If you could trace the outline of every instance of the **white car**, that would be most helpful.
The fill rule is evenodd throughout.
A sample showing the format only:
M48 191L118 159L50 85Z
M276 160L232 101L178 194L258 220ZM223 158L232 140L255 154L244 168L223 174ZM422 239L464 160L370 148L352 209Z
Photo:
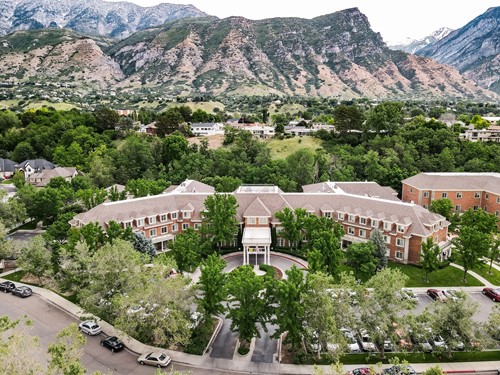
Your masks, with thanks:
M371 338L366 330L361 330L359 336L361 344L363 351L372 352L376 351L376 347Z
M102 332L102 328L95 322L90 320L89 321L85 321L79 324L79 329L84 333L93 336L98 335Z
M443 295L445 295L447 299L453 300L457 300L460 298L458 293L456 290L450 289L444 289L446 290L442 290Z
M168 365L171 361L171 357L164 353L160 352L152 352L150 353L141 355L137 360L141 365L150 365L155 366L159 368L168 366Z
M347 328L342 328L341 330L345 336L349 352L352 353L360 353L361 351L360 347L355 337L353 331Z
M418 302L418 297L413 291L413 290L406 288L402 288L401 291L401 295L403 299L409 299L409 300Z

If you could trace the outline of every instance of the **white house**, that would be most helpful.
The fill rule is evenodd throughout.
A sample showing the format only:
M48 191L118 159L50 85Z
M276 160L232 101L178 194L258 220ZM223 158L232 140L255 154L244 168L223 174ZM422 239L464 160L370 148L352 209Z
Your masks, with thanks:
M191 132L197 136L199 136L225 135L224 134L224 125L221 123L194 123L190 125Z

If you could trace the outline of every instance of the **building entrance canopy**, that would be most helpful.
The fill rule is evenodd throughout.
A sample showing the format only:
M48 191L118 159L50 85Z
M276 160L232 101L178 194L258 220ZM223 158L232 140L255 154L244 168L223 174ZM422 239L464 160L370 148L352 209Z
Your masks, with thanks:
M257 257L259 253L264 255L264 264L270 264L270 255L271 235L271 231L269 227L245 227L243 233L242 243L243 247L243 264L249 264L251 254L255 254L255 262L257 262Z

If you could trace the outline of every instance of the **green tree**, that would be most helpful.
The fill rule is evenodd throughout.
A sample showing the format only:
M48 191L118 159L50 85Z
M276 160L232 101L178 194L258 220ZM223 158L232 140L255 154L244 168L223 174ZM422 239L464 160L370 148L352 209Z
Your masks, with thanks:
M437 365L438 366L431 367L423 371L422 375L445 375L445 372Z
M335 319L335 306L329 291L334 284L332 276L320 273L312 273L308 274L305 292L302 298L304 309L304 326L306 341L311 344L316 344L318 349L316 353L319 359L321 354L320 348L327 343L334 343L341 342L342 336Z
M473 228L482 233L488 234L492 234L497 232L497 225L498 219L494 213L489 213L481 209L475 210L469 209L460 216L460 224L463 228L465 226Z
M491 242L491 245L488 254L489 264L490 262L489 267L488 273L492 275L492 265L494 261L498 261L498 260L500 256L500 238L497 238Z
M42 236L35 236L22 251L18 260L18 265L26 272L38 278L40 284L43 284L42 277L49 275L51 268L51 251L48 249Z
M55 241L59 243L59 244L63 244L67 242L68 237L68 233L71 228L69 221L75 216L75 212L68 212L58 216L57 220L49 226L47 230L44 235L47 241Z
M73 323L57 334L56 341L48 346L48 352L50 356L48 367L47 375L84 375L87 371L83 365L81 359L84 352L84 346L86 342L86 338L79 332L77 325Z
M204 202L205 209L202 211L203 221L202 233L214 244L217 244L220 251L223 242L228 242L233 240L238 230L238 223L235 218L238 205L235 197L232 195L220 193L216 193L207 197Z
M34 218L37 221L43 220L46 223L50 223L54 221L57 217L60 211L63 206L63 202L61 194L58 190L53 188L47 187L48 188L43 188L36 191L34 198L30 203L30 205L25 204L29 216Z
M150 259L152 259L156 254L156 248L151 239L147 238L142 232L137 232L133 234L135 234L133 243L134 249L143 254L149 255Z
M354 269L354 274L356 278L361 279L373 275L376 270L377 264L377 260L374 255L375 250L375 246L370 242L365 242L361 243L353 243L348 246L345 256L346 256L346 264Z
M452 216L452 212L454 207L452 202L450 199L446 198L441 198L443 199L437 199L432 201L429 210L432 212L439 214L443 216L448 220L451 220Z
M290 179L296 183L296 186L303 186L314 182L314 170L315 160L314 153L308 149L300 149L289 155L286 159L287 171L286 170L287 175Z
M306 285L303 271L298 269L295 265L290 269L285 272L288 278L278 281L275 287L274 294L276 301L276 308L274 312L274 316L273 323L277 325L277 329L273 336L275 338L279 338L283 333L287 332L286 340L291 343L293 351L299 346L303 338L304 306L302 300L306 291Z
M434 243L433 238L429 237L424 241L422 242L420 254L420 259L419 263L424 271L425 273L425 278L426 282L429 282L428 277L429 273L436 271L439 267L440 262L439 257L441 251L438 245Z
M465 283L466 281L468 271L482 262L482 258L486 256L491 243L490 234L481 232L472 227L462 226L459 230L459 236L454 238L452 241L456 253L464 270L463 282Z
M218 315L224 313L225 309L223 302L226 300L227 296L226 281L227 283L227 274L223 272L226 265L225 261L221 259L218 255L213 253L208 256L202 263L200 267L201 275L198 283L198 287L202 294L198 301L199 310L203 311L205 319L206 319L214 315Z
M384 268L374 276L367 282L367 287L371 289L369 298L360 298L361 308L361 321L363 325L368 331L372 333L374 342L381 348L381 356L385 357L384 341L394 337L396 326L394 323L400 322L402 310L409 308L408 301L401 299L398 295L400 291L406 284L408 277L398 269Z
M362 125L364 120L364 114L357 106L353 105L345 105L341 104L334 108L333 114L335 121L335 130L342 135L344 135L352 130L361 130Z
M88 210L102 203L106 200L107 194L107 190L100 188L92 188L88 189L82 190L77 191L76 196L82 201L84 206Z
M172 248L176 263L179 269L183 271L192 272L200 263L204 245L198 233L191 228L189 228L176 237L176 241L173 243Z
M371 232L370 236L370 240L374 246L374 255L377 260L377 265L376 270L380 270L387 267L388 261L387 252L387 248L384 239L383 234L378 228L374 228Z
M397 102L384 102L375 107L368 113L366 121L366 128L378 133L385 132L389 134L394 134L399 127L399 126L403 124L404 116L402 109L403 109L403 103Z
M3 133L10 129L19 127L21 123L20 122L17 116L14 112L7 110L7 111L0 113L0 133ZM21 160L18 161L21 162Z
M266 331L266 323L270 314L270 310L266 299L262 298L261 294L266 286L263 278L256 275L251 266L241 266L230 272L227 284L229 308L228 317L232 320L230 329L239 333L240 340L249 343L253 337L261 337L257 325L258 322Z
M166 137L162 142L162 162L167 168L173 160L180 160L182 156L188 152L188 148L189 142L184 137L180 135L173 134Z
M96 127L99 132L103 132L107 130L115 130L116 127L120 119L120 117L116 111L107 107L101 106L94 111L94 114L96 122Z
M317 230L313 230L309 236L309 240L308 245L309 253L313 250L318 251L322 258L322 263L326 272L335 277L339 274L339 272L343 257L343 253L341 248L340 241L344 233L342 228L338 223L334 223L333 228L327 229L319 227ZM321 222L319 218L317 222Z
M167 110L159 115L156 122L157 130L157 134L161 137L163 137L174 132L174 131L178 130L180 125L185 121L181 113L177 107L172 107Z
M303 238L303 232L304 222L307 215L307 210L299 208L292 210L286 206L282 211L275 212L275 216L280 222L280 227L282 227L278 234L279 236L288 241L289 245L292 249L297 249L300 245Z

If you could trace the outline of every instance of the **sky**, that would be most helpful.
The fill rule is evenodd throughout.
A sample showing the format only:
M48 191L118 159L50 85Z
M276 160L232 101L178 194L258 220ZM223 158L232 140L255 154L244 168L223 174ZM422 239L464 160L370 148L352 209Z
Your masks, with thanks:
M260 19L276 17L295 17L310 18L353 7L357 7L367 16L373 30L381 33L384 41L389 42L403 41L408 37L416 39L425 37L441 27L460 28L479 15L483 13L490 7L500 6L499 0L419 0L413 1L401 0L280 0L127 0L142 6L149 6L164 2L182 4L191 4L208 14L223 18L231 16L241 16L251 19Z

